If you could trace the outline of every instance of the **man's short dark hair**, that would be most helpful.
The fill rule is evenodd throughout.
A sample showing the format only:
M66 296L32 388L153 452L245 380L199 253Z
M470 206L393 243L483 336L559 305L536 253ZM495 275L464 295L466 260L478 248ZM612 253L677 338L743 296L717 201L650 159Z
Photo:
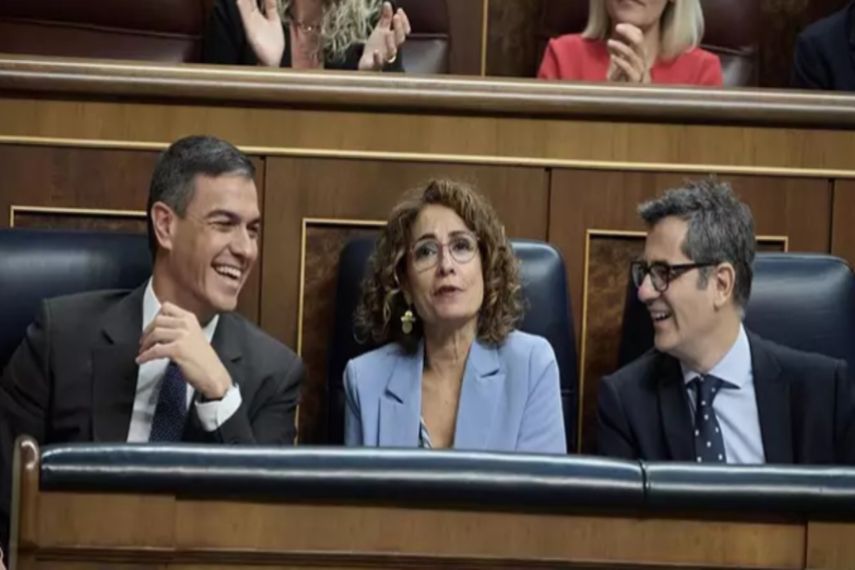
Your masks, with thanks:
M158 159L151 181L147 206L147 223L149 246L153 257L156 253L158 245L153 226L151 216L153 206L157 201L167 205L180 216L184 216L188 205L194 194L196 176L201 174L214 177L227 174L238 174L250 179L254 178L255 168L251 161L237 148L224 140L209 136L188 136L173 143Z
M747 205L739 201L728 183L718 181L714 177L687 182L684 186L667 191L662 197L644 203L639 206L639 214L650 229L664 218L674 216L687 222L688 226L686 236L681 246L682 252L694 262L730 262L735 269L734 300L737 306L744 308L750 296L753 274L752 266L755 255L755 238L752 214ZM706 287L712 268L701 268L698 287Z

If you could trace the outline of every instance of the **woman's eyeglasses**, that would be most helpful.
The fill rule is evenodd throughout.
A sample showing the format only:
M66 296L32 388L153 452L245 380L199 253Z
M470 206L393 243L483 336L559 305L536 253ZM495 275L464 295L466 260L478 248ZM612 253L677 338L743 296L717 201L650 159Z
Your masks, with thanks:
M453 260L460 264L464 264L473 260L478 250L478 238L472 234L464 233L453 235L447 242L441 242L433 238L425 238L418 241L410 248L410 252L414 269L419 272L430 269L437 265L442 251L446 250Z

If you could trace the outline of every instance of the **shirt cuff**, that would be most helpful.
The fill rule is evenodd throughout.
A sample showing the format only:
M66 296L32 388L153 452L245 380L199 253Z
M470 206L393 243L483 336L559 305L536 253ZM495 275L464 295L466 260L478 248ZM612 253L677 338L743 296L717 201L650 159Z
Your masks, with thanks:
M208 432L212 432L218 429L231 418L241 405L242 400L238 385L232 385L227 391L222 399L208 402L201 402L197 399L195 403L196 410L203 429Z

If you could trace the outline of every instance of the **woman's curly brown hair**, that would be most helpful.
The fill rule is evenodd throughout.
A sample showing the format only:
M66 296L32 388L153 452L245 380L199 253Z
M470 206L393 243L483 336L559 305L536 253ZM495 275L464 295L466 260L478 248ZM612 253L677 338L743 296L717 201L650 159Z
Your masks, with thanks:
M403 334L399 320L408 307L400 285L401 277L406 274L406 255L410 246L410 230L420 211L429 204L442 205L455 211L478 238L483 270L484 298L479 314L477 336L481 342L497 345L504 341L522 317L523 307L518 262L505 235L504 229L491 205L469 185L456 181L437 179L429 182L426 186L407 193L393 210L370 258L368 274L363 281L361 298L355 314L356 337L361 342L370 341L379 345L397 341L409 350L414 350L423 335L421 319L417 319L411 334Z

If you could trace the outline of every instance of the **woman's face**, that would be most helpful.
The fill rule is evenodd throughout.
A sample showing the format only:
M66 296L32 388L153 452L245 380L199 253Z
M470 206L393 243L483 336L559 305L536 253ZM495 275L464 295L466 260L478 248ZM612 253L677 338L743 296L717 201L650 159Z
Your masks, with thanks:
M484 287L481 257L477 237L454 210L440 205L427 205L418 214L410 230L410 246L407 253L405 288L427 333L433 328L452 330L475 324L484 298Z
M649 29L658 23L667 5L671 1L680 1L678 0L602 0L606 3L606 8L613 25L620 23L629 23L639 28L643 31Z

